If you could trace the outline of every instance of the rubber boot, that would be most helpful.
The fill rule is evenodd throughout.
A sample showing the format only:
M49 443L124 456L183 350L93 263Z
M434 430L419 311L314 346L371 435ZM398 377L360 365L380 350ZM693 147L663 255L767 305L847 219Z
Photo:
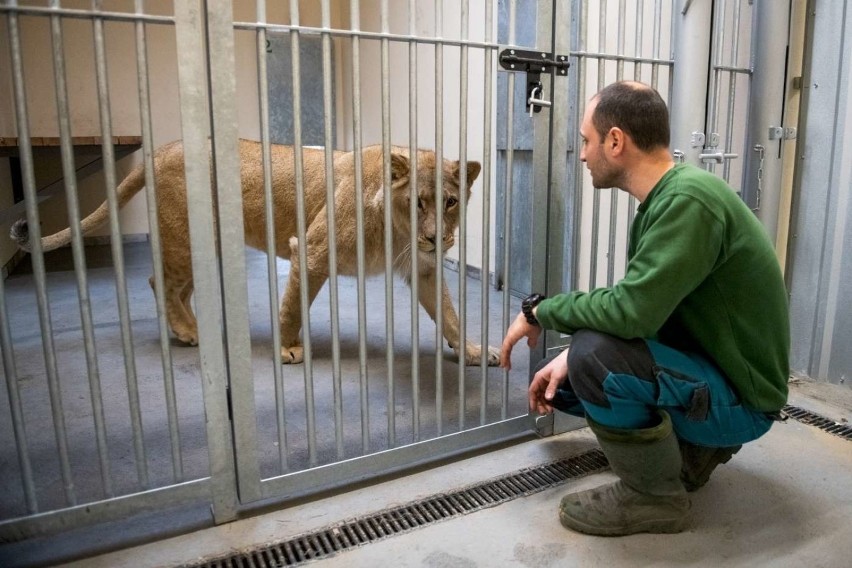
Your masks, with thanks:
M728 462L742 447L741 445L730 447L718 447L718 448L699 446L681 439L679 443L682 459L681 479L687 492L695 491L704 485L708 481L711 474L718 465Z
M612 470L620 479L613 483L583 491L566 494L560 504L560 521L568 528L587 534L607 536L619 536L640 533L678 533L685 527L690 502L680 478L681 468L681 456L677 439L672 430L671 419L667 413L659 411L661 422L656 426L645 429L629 430L609 428L587 419L609 461Z

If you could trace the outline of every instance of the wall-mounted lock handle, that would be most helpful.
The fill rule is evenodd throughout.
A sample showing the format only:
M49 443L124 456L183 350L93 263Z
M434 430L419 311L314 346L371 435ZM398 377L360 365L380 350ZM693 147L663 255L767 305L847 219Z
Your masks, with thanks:
M698 156L702 162L714 162L718 164L722 164L726 160L735 159L739 157L737 153L731 153L716 152L712 153L703 153Z

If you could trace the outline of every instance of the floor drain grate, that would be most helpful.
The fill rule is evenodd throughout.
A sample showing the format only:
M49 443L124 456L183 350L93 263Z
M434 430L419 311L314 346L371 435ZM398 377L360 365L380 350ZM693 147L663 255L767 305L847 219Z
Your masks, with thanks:
M341 522L322 529L248 551L211 559L192 565L197 568L268 568L300 565L305 562L319 559L434 523L498 505L516 498L533 494L576 478L603 470L609 465L601 449L594 449L582 454L523 470L452 492L438 495L359 518ZM852 440L852 427L798 407L787 405L782 409L784 414L804 424L813 426L848 440Z
M315 560L427 525L498 505L513 499L533 494L576 478L603 470L609 465L601 450L595 449L582 454L520 471L455 491L438 495L356 519L341 522L323 529L250 551L207 560L194 566L201 568L233 568L294 566L310 560Z
M814 426L827 432L843 438L852 441L852 427L848 424L840 423L810 411L798 407L787 405L781 410L784 414L804 424Z

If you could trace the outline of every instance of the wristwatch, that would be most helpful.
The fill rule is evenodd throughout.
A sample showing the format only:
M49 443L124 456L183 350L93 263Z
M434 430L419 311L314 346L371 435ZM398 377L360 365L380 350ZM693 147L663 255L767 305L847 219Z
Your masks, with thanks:
M521 310L529 324L538 326L540 325L533 312L533 309L543 300L547 297L538 293L534 293L523 300L521 304Z

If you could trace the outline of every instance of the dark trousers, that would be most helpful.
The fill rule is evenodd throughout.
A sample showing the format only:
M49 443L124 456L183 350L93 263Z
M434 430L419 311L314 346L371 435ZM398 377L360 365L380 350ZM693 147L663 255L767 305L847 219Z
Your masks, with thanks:
M672 418L674 430L679 438L698 445L714 447L734 446L756 439L768 431L773 421L771 416L744 407L729 383L716 366L700 355L678 351L654 341L638 339L626 340L595 331L581 330L574 334L568 354L568 376L557 391L552 405L559 410L577 416L587 415L600 424L613 428L638 429L654 426L658 421L656 409L666 410ZM539 362L537 371L551 361L552 357ZM566 357L565 351L554 357Z

